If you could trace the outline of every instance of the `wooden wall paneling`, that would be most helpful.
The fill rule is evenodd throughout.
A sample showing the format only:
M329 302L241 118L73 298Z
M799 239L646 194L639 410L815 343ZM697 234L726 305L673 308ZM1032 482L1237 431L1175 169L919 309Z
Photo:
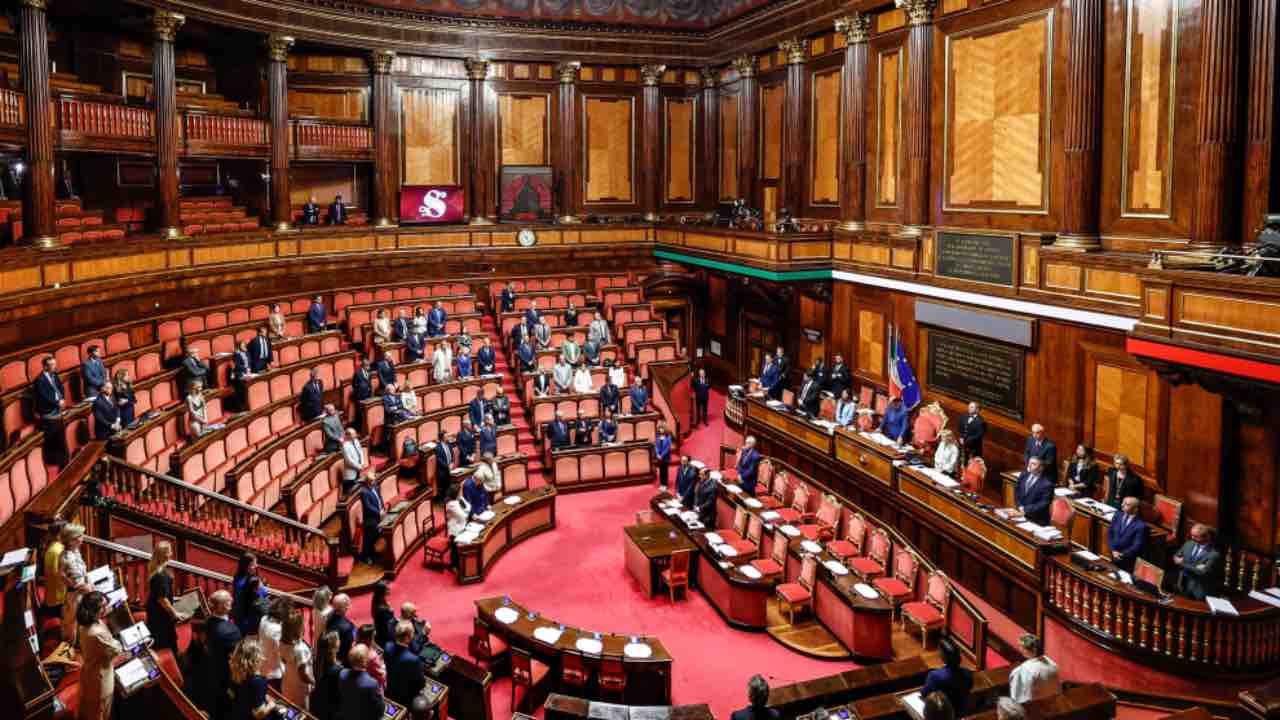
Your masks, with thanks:
M583 196L585 205L613 204L618 205L630 205L636 203L636 146L637 142L636 121L637 110L634 96L598 95L584 92L582 98Z
M1244 64L1248 73L1245 146L1244 151L1244 193L1242 205L1242 240L1251 242L1262 226L1265 215L1274 206L1273 177L1273 138L1280 94L1276 88L1277 41L1280 36L1280 3L1253 2L1248 20L1248 61Z
M841 354L845 360L846 365L852 369L856 364L853 350L854 328L856 320L853 304L852 283L833 281L832 290L830 328L829 349L830 355Z
M461 165L461 132L464 96L461 83L454 82L450 86L420 87L400 87L402 178L405 185L461 184L463 180Z
M498 166L509 165L547 165L551 163L550 154L551 143L550 136L552 99L550 92L509 92L499 89L497 97Z
M697 130L699 139L699 204L702 209L709 210L716 206L720 198L720 180L721 176L719 151L720 131L720 104L718 86L718 73L712 68L702 68L701 73L701 93L700 97L701 117Z
M872 61L868 67L869 85L875 89L873 100L869 105L868 133L871 180L868 184L869 199L867 214L868 219L897 222L897 211L882 211L898 208L902 152L902 103L906 64L904 50L899 37L897 44L883 48L878 42L872 46Z
M1200 28L1200 76L1198 86L1198 114L1195 137L1197 148L1196 174L1191 232L1191 243L1201 247L1217 247L1238 244L1240 239L1237 229L1239 194L1237 156L1240 128L1241 53L1246 37L1242 24L1244 4L1236 0L1202 0L1199 4Z
M696 201L698 171L697 118L698 103L695 97L669 97L663 97L664 111L664 173L662 202L667 205L676 204L681 205L692 204Z
M296 85L289 88L288 95L289 117L312 117L349 122L369 122L369 87L345 87L330 85Z
M368 208L368 201L363 184L360 180L357 165L350 163L307 163L290 166L290 198L293 205L305 204L313 195L320 204L325 206L332 201L335 195L340 193L348 206Z
M758 151L759 178L764 181L776 183L782 176L783 111L786 93L785 81L782 75L776 73L774 77L766 78L762 77L760 81L760 102L759 115L760 139Z
M1085 370L1083 429L1082 441L1105 458L1120 454L1127 456L1139 472L1152 479L1151 483L1159 487L1163 480L1162 446L1165 435L1165 424L1162 410L1167 404L1167 391L1155 374L1126 353L1084 344Z
M740 100L738 106L738 130L739 134L738 167L739 174L737 185L740 196L746 198L749 206L762 207L763 203L759 190L758 175L758 155L756 151L761 133L758 110L760 102L760 82L757 76L756 57L749 55L743 55L734 60L733 69L737 72Z
M810 183L809 148L811 144L810 129L812 118L810 75L807 66L814 43L804 38L794 38L779 44L786 63L786 86L783 117L783 167L778 206L789 209L793 216L804 216L807 207L808 189ZM838 143L831 147L838 149Z
M1280 546L1280 409L1277 402L1264 402L1256 413L1245 414L1231 407L1235 425L1238 429L1238 441L1234 456L1239 462L1235 483L1228 491L1237 505L1227 520L1235 523L1235 544L1272 556Z
M828 366L830 333L831 305L829 301L816 298L802 292L799 296L799 302L797 308L799 334L797 340L796 360L792 365L798 370L805 370L811 367L816 359L821 358ZM818 333L816 341L810 339L805 330L814 330Z
M811 97L810 110L812 119L809 159L810 165L808 203L811 208L817 206L838 208L840 175L839 168L841 141L841 95L842 69L838 68L813 71L811 79Z
M884 315L873 310L860 308L857 313L857 327L856 348L853 360L853 368L858 374L882 385L887 381L886 371L887 323Z
M740 138L738 125L739 105L739 95L735 92L726 92L722 87L719 105L719 149L719 169L720 173L719 198L720 202L728 202L741 197L738 180L739 176L739 164Z
M1171 387L1167 427L1167 458L1165 476L1165 493L1184 502L1183 513L1186 522L1204 522L1217 527L1224 527L1222 511L1235 504L1225 505L1221 501L1228 488L1236 489L1226 474L1224 435L1227 431L1223 396L1212 393L1195 384L1186 384Z

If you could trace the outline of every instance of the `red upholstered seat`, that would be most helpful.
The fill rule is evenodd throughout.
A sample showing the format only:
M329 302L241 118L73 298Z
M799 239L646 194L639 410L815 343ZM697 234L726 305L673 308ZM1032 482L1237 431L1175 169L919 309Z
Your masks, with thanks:
M782 521L788 524L792 524L797 522L802 518L802 513L792 508L778 508L777 511Z
M901 606L901 613L904 624L909 622L920 628L922 645L927 646L927 637L930 630L944 628L950 591L949 583L945 575L939 571L930 574L926 582L926 590L923 600L907 602Z
M781 573L784 567L776 561L770 558L752 560L750 565L764 575L769 575Z
M849 564L850 568L855 572L864 577L872 577L878 575L883 574L884 570L883 565L868 557L852 558Z
M745 539L734 542L727 543L736 553L738 557L750 556L756 554L757 550L757 545Z
M778 594L788 601L794 604L808 600L811 594L809 590L798 583L784 583L777 587Z
M751 565L764 575L780 574L784 572L789 542L786 535L779 529L775 529L770 557L752 560Z
M890 543L887 535L883 529L877 528L872 531L866 556L852 559L849 564L850 569L864 580L884 575L889 558L890 548Z
M779 609L788 619L788 623L794 624L794 614L797 609L804 609L812 605L812 592L816 575L817 557L811 554L806 554L803 559L799 578L793 583L783 583L776 586L775 591L779 601Z
M909 616L921 623L928 625L940 624L943 619L943 613L929 603L924 601L912 601L903 604L901 610L904 616Z
M896 578L878 578L873 581L873 586L892 600L897 600L910 595L911 589L906 583Z
M833 555L840 559L848 558L856 554L857 550L853 543L847 540L835 540L827 545L827 550Z

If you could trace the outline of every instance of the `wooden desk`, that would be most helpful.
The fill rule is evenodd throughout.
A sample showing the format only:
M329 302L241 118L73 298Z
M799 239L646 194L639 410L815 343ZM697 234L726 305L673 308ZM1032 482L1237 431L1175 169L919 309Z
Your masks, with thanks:
M989 707L999 696L1008 694L1009 678L1012 667L1007 666L1000 668L973 673L973 684L969 697L968 711L965 716L971 715L977 710ZM900 692L892 692L860 700L842 707L859 720L915 720L899 698ZM838 716L840 708L828 708L833 716ZM912 689L919 690L920 686Z
M458 720L493 720L489 689L493 681L492 675L485 669L466 657L449 651L450 660L435 675L427 668L427 688L431 688L433 681L443 685L448 689L447 702L442 703L440 716L442 720L445 714Z
M624 552L628 571L639 582L647 597L653 597L660 585L659 576L668 566L673 553L684 551L697 551L697 547L685 534L678 531L669 521L663 521L633 525L624 528Z
M788 685L770 687L768 706L779 711L783 720L787 720L823 707L853 702L871 696L902 691L908 688L921 686L928 671L941 665L936 662L931 666L923 656L914 656L903 660L875 665L802 681Z
M826 456L832 456L833 435L824 427L788 411L771 407L760 397L748 397L746 404L746 417L752 418L778 432L791 437L811 450Z
M520 502L513 505L505 502L505 498L492 504L490 509L495 513L494 518L488 521L474 541L467 543L458 543L459 570L456 576L459 585L482 582L491 566L507 551L527 538L555 528L555 508L556 488L548 485L507 496L520 498Z
M906 459L906 454L896 448L878 443L866 434L846 428L837 428L833 437L834 455L837 461L847 467L890 487L895 487L894 462Z
M624 701L633 704L661 705L670 703L672 656L657 638L600 633L599 639L604 647L598 655L583 654L589 672L597 670L601 657L618 658L622 663L627 677ZM510 625L497 619L495 612L504 606L504 597L492 597L475 601L478 615L491 632L505 639L510 646L525 650L554 669L559 669L564 653L580 653L576 645L579 639L592 639L596 635L588 630L566 626L535 613L511 600L507 606L518 614ZM626 656L624 649L634 637L651 648L651 655L643 660ZM548 643L534 635L539 628L562 629L559 638L553 643Z
M707 704L667 706L633 706L599 702L587 699L552 693L548 697L543 706L546 720L715 720Z
M649 440L605 445L566 448L552 451L550 460L553 473L553 482L562 492L593 489L618 485L652 482L654 477L653 443Z
M1067 689L1059 694L1026 702L1022 704L1026 720L1107 720L1116 716L1116 697L1099 682ZM969 716L975 720L997 720L997 711L990 710Z

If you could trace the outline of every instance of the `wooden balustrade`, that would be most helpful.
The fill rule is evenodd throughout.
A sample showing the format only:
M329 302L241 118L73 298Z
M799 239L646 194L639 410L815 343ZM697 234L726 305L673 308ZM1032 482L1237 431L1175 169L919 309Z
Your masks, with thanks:
M1057 557L1045 565L1044 585L1046 604L1066 621L1100 636L1107 641L1170 664L1216 671L1241 671L1262 670L1280 663L1280 610L1247 597L1232 597L1239 616L1212 613L1205 603L1177 597L1164 601L1112 580L1108 576L1076 567L1066 558Z
M57 98L57 123L64 137L68 135L102 138L113 138L148 141L154 139L154 115L150 109L95 101L74 97Z
M265 146L269 144L268 126L266 121L251 117L239 117L190 112L183 114L182 136L187 144L204 144L238 146Z
M174 532L201 537L206 542L234 544L238 549L251 550L291 571L299 571L314 578L336 581L338 562L337 543L319 530L278 515L181 481L128 463L113 457L103 457L95 468L96 479L100 482L102 494L112 500L117 506L130 509L157 523L169 526Z
M25 99L22 93L5 88L0 90L0 126L9 127L24 127L26 123Z
M294 143L301 146L336 147L362 149L369 149L373 147L373 131L370 126L360 125L344 125L329 123L302 121L294 121L295 130Z

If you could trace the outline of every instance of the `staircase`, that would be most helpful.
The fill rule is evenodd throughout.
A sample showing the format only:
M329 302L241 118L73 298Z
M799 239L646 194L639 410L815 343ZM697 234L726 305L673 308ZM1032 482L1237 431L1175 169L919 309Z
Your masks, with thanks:
M502 386L506 395L511 401L511 422L517 429L517 449L528 457L528 472L531 488L545 484L545 471L541 447L535 440L523 402L518 392L516 382L519 372L514 372L508 361L501 331L497 328L493 315L485 312L482 322L482 327L492 340L492 346L495 351L495 370L503 376Z

